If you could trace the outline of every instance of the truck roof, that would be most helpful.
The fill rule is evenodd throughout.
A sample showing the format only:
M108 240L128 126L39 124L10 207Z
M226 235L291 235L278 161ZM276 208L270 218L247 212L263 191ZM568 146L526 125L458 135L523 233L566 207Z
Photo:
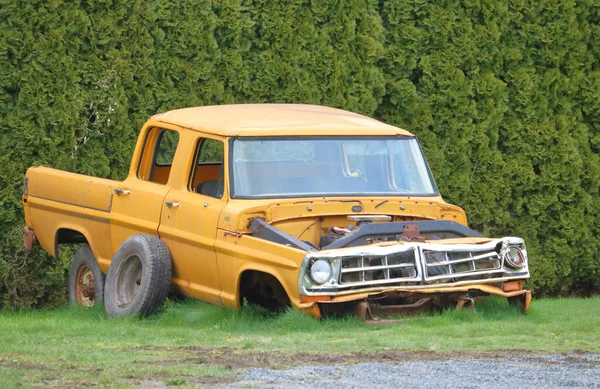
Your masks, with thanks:
M195 107L174 110L152 116L153 121L173 124L190 129L223 136L311 136L326 135L333 136L348 135L352 136L367 135L396 135L411 136L410 132L362 115L334 108L314 105L292 104L242 104Z

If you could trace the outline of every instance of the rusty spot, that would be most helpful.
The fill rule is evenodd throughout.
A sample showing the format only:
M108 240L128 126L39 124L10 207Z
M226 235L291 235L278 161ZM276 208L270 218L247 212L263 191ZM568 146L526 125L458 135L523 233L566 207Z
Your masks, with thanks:
M357 304L354 311L355 315L366 322L373 320L373 316L368 303L367 301L362 301Z
M398 241L419 242L423 242L427 240L429 236L421 236L419 226L416 224L408 224L404 226L403 233L395 236Z
M417 224L408 224L404 226L404 230L402 234L403 236L410 237L418 237L420 236L420 232L419 227Z
M532 298L531 293L529 290L524 290L523 293L516 296L508 297L508 300L509 304L518 307L524 314L528 311L531 301Z
M427 297L420 299L413 303L404 304L388 305L370 304L369 301L362 301L357 303L354 309L354 314L370 325L375 324L390 324L399 323L403 321L402 319L387 319L388 317L396 315L412 315L421 312L430 310L434 303L434 299Z
M466 297L459 297L457 301L456 308L457 310L465 308L471 309L469 310L474 311L475 301L473 298L468 297L464 296Z
M33 246L37 241L35 234L35 232L27 226L25 226L24 229L24 246L27 250L31 250Z
M402 321L397 319L393 320L386 319L373 315L373 314L369 306L368 302L364 301L357 304L354 311L355 315L362 319L366 324L373 325L377 325L398 323Z
M94 275L90 267L86 264L82 264L77 270L75 282L75 295L76 299L79 304L84 306L89 307L93 306L95 302L95 280Z
M518 291L523 289L523 281L512 281L510 282L505 282L502 286L502 290L505 292L509 292Z
M376 316L403 315L411 315L416 313L421 312L429 311L433 305L433 299L428 297L420 299L413 303L396 305L380 305L373 308Z
M237 238L241 238L239 237L243 236L243 233L239 232L235 232L225 231L224 233L224 237L231 236Z
M259 219L261 218L250 217L252 218L248 218L247 230L248 229L253 229L253 227L252 225L255 219ZM262 233L263 229L263 226L259 223L258 222L254 229L254 232L258 233Z

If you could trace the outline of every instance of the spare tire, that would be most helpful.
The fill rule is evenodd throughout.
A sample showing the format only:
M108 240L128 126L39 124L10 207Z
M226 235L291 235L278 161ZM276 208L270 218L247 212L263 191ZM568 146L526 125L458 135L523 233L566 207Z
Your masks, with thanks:
M107 274L104 295L105 308L109 317L144 316L149 316L155 313L165 301L169 289L171 276L171 258L168 248L160 239L146 235L133 235L124 242L114 256Z
M85 244L78 249L74 257L71 267L69 279L69 301L72 306L79 306L92 307L96 302L103 303L104 292L105 276L98 265L89 245Z

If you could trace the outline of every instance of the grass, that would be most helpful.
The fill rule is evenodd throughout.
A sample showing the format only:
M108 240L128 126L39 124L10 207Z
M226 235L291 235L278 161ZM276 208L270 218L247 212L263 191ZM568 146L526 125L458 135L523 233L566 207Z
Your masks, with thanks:
M466 353L515 349L551 353L579 350L600 354L600 297L585 299L560 299L534 300L528 315L523 315L508 305L504 299L490 298L479 303L475 311L446 311L440 314L412 317L399 324L380 326L369 326L356 319L318 321L291 310L277 317L264 316L252 309L236 312L198 302L169 303L163 312L150 319L109 320L101 308L85 310L68 307L49 310L0 313L0 385L29 387L40 385L61 387L81 385L119 387L133 387L144 385L183 387L210 385L236 378L239 371L234 363L210 363L212 353L218 353L222 350L233 350L241 356L273 352L288 354L305 353L329 353L384 352L393 350L461 351Z

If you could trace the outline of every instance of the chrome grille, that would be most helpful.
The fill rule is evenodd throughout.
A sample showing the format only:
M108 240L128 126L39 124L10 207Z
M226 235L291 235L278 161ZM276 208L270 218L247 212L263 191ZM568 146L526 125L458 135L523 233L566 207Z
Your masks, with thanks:
M339 280L339 284L344 286L355 285L366 282L370 284L379 284L392 283L402 281L415 281L419 280L419 270L416 258L417 250L411 250L407 251L385 255L373 256L367 256L363 255L359 256L343 257L341 263L341 267Z
M423 250L424 266L424 281L432 281L458 279L463 280L487 278L493 278L496 274L499 276L503 273L501 255L495 251L490 251L486 250L480 251L449 251Z
M529 269L527 263L521 268L507 266L504 259L510 247L518 247L527 260L525 244L521 238L513 237L506 237L481 243L411 242L351 247L308 253L305 257L299 275L299 289L302 295L314 295L323 294L340 295L353 293L357 291L379 292L388 289L408 290L431 289L440 286L462 286L474 283L485 283L492 284L512 280L521 280L529 278ZM310 266L319 258L330 262L333 270L330 280L322 284L316 284L309 274Z

